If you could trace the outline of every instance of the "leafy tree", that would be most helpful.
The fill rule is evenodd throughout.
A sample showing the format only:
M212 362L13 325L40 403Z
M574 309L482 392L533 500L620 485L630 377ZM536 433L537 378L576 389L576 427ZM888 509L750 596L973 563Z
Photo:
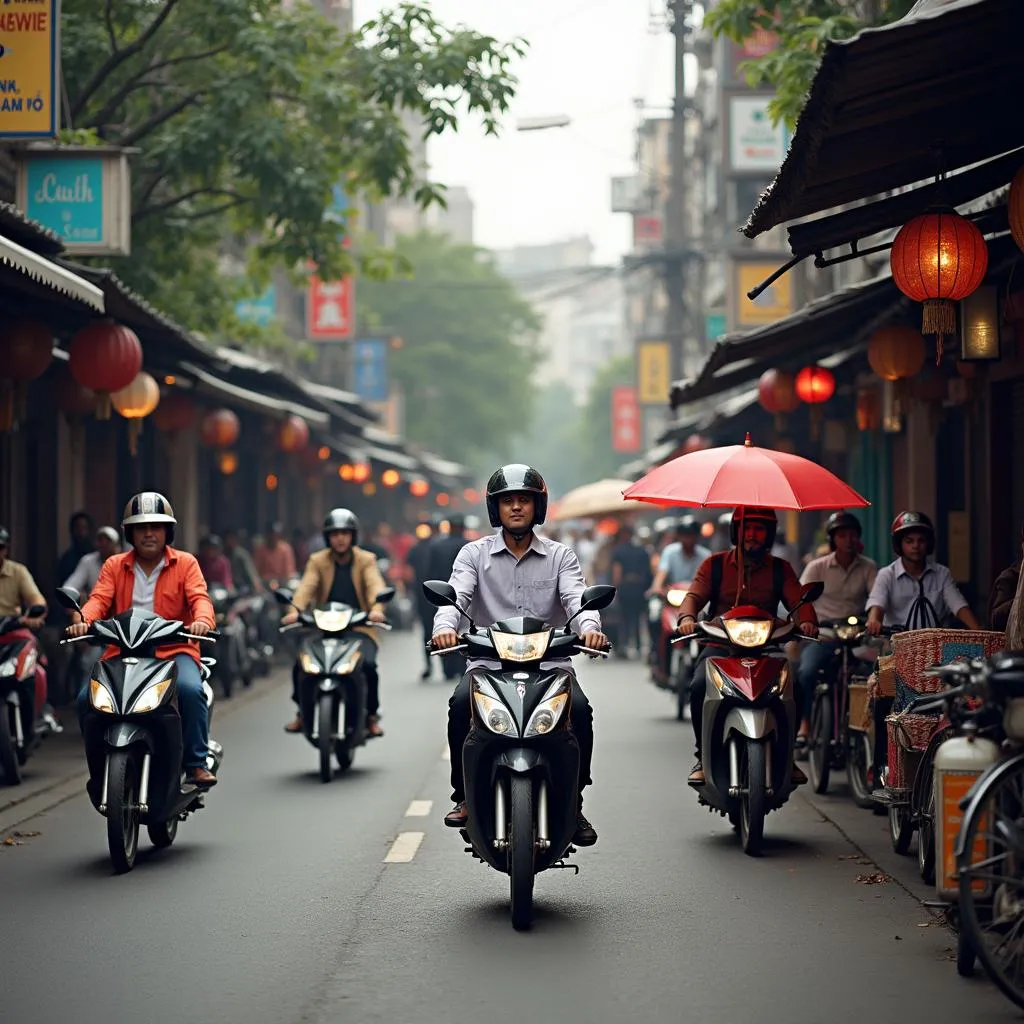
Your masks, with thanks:
M283 0L63 0L61 53L72 121L67 138L141 148L133 163L133 256L114 265L119 274L154 303L194 327L213 332L235 326L230 313L236 295L220 270L225 240L234 239L261 284L274 264L301 277L311 259L330 278L349 268L352 257L338 246L338 219L329 215L333 186L343 182L348 196L412 195L423 206L443 200L443 188L418 179L400 114L406 110L422 119L428 136L457 128L460 110L481 115L487 133L494 134L516 86L510 63L524 52L522 42L502 43L464 27L448 29L436 21L425 4L404 1L348 37L342 36L309 4L286 5ZM364 271L387 271L388 256L365 247L357 253Z
M885 24L903 17L916 0L761 0L719 0L718 4L705 14L704 24L716 37L724 36L738 43L749 39L758 28L775 31L779 37L779 47L764 56L744 62L741 67L752 87L771 86L777 94L768 107L775 124L783 120L793 129L821 59L822 50L828 41L847 39L869 25Z
M497 270L487 253L426 231L397 241L397 256L415 269L413 277L361 282L358 296L360 324L380 325L404 341L400 348L390 352L390 373L405 395L405 435L418 444L464 462L476 463L476 455L510 450L510 438L521 435L529 426L533 392L531 377L537 360L536 333L541 323L532 309Z
M528 431L514 449L516 460L532 463L542 472L552 494L561 496L575 487L588 482L581 468L581 460L585 457L586 445L583 432L580 428L581 411L575 404L572 389L560 380L549 384L538 391Z
M633 385L635 381L635 360L630 354L608 361L596 374L576 426L578 464L583 483L617 476L619 468L628 458L612 449L612 427L611 400L614 387L622 385Z

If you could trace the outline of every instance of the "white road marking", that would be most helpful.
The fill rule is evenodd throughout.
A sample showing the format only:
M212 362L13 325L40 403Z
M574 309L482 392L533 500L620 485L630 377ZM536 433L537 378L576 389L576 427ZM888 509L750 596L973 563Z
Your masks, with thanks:
M432 800L413 800L405 813L405 817L425 817L430 814L433 804Z
M422 842L425 835L425 832L403 832L397 836L384 860L385 863L408 863L412 861Z
M450 761L450 750L447 743L443 749L442 755L442 759L446 761Z

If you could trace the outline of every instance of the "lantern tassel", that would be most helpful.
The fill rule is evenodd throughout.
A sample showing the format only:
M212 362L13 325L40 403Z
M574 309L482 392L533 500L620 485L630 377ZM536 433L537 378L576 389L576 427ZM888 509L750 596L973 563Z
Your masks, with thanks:
M928 299L923 304L923 313L922 334L936 335L936 365L941 364L944 348L944 337L956 335L956 307L951 301L943 299Z

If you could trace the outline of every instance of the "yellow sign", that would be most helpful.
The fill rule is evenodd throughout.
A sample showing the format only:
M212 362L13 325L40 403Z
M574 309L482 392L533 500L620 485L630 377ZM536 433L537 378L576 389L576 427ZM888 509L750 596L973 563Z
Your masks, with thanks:
M746 294L778 270L776 263L756 262L736 262L734 268L737 318L736 327L741 328L770 324L794 312L794 300L792 288L792 275L783 275L751 302Z
M671 386L671 352L670 343L666 341L646 341L638 343L638 397L641 404L653 404L664 405L668 403Z
M56 136L59 126L59 0L4 0L0 10L0 139L52 138Z

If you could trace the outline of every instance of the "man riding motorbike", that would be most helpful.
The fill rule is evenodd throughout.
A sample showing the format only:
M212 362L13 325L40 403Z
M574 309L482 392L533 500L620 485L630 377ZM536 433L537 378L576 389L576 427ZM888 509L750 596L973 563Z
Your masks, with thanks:
M104 562L98 579L76 622L66 629L70 637L85 635L92 622L109 618L133 608L152 612L165 619L183 621L192 635L204 636L214 628L215 616L199 564L193 555L172 547L177 520L168 499L156 491L137 493L125 507L121 526L130 551L112 556ZM157 657L174 659L177 670L177 685L183 744L182 764L189 782L206 789L215 785L218 778L205 767L208 753L209 711L202 683L198 646L195 641L159 647ZM87 710L88 688L85 684L78 694L79 717ZM112 656L117 649L108 649L102 657Z
M800 583L822 582L825 588L823 594L813 605L819 621L844 621L849 618L862 616L878 571L877 563L860 553L862 528L856 516L844 511L835 513L827 520L826 527L830 554L815 559L806 566L800 578ZM802 646L797 677L799 688L798 703L802 716L797 741L797 750L805 749L810 726L810 717L814 692L820 675L824 670L831 682L842 657L832 643L806 644Z
M491 526L501 530L464 545L457 555L449 582L456 591L459 605L470 613L474 622L489 625L510 617L533 616L552 626L561 626L580 609L586 584L580 563L574 552L565 545L536 535L533 529L545 521L548 504L547 486L537 470L522 464L508 464L493 472L486 487L486 502ZM444 819L447 826L462 828L468 822L462 766L463 747L471 727L471 689L469 673L458 684L449 702L448 738L451 761L452 798L456 805ZM582 791L589 783L593 744L592 709L575 676L572 687L572 724L580 750L580 795L578 825L573 842L578 846L591 846L597 841L597 832L582 814ZM447 607L438 609L434 622L433 646L441 651L458 645L459 610ZM579 616L580 644L594 650L608 646L598 614L588 611ZM569 659L553 659L548 664L573 673ZM471 662L470 671L486 662Z
M223 552L221 538L215 534L210 534L202 538L200 545L199 562L201 570L208 586L215 583L219 583L229 591L234 591L235 587L230 562Z
M46 606L46 602L27 567L7 557L10 544L10 534L6 527L0 526L0 616L21 616L19 628L10 631L0 637L0 645L12 643L19 640L28 640L39 649L34 631L39 629L45 621L46 614L30 619L24 614L34 606ZM48 713L53 717L46 704L47 692L47 682L45 670L41 662L37 659L34 678L35 696L35 712L37 716Z
M774 618L781 602L788 609L794 608L802 597L802 589L791 564L770 554L777 532L778 521L773 509L755 507L737 507L732 515L730 530L731 548L711 555L699 567L681 607L677 628L680 635L691 636L697 629L696 615L708 604L711 619L732 608L753 604ZM696 763L688 782L701 784L705 782L701 759L703 708L706 691L706 659L712 656L722 656L727 651L719 645L704 644L696 662L690 693L691 716L696 746ZM800 633L813 637L817 635L817 620L813 607L804 604L797 612ZM806 784L806 775L794 764L793 784Z
M378 568L376 556L358 546L359 520L349 509L337 508L329 513L323 523L323 539L328 547L309 556L300 585L292 598L294 606L282 617L282 624L287 625L298 621L300 611L333 602L338 602L366 612L370 623L385 622L384 606L376 603L377 597L387 586ZM383 736L379 713L379 675L377 665L377 641L370 627L356 626L355 630L364 634L361 640L362 665L367 687L367 732L372 737ZM287 733L301 733L303 729L302 714L298 710L295 718L284 727ZM298 709L300 668L297 663L293 669L292 698Z

